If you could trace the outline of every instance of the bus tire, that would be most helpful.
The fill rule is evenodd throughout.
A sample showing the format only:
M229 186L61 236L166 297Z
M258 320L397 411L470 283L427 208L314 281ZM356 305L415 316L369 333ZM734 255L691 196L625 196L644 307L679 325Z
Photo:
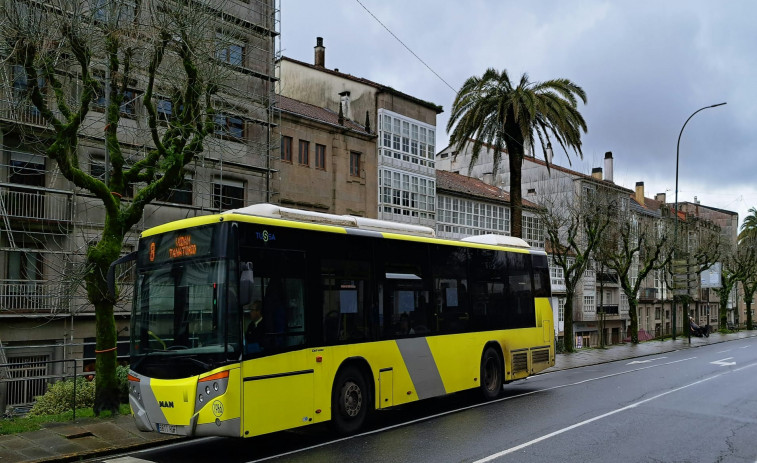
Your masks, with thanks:
M332 393L332 422L337 432L341 434L351 434L359 430L365 421L370 407L370 395L364 375L355 367L349 366L342 369L337 376Z
M502 390L503 380L502 362L499 352L492 347L487 347L484 351L481 362L480 375L481 381L480 388L485 400L492 400L498 398Z

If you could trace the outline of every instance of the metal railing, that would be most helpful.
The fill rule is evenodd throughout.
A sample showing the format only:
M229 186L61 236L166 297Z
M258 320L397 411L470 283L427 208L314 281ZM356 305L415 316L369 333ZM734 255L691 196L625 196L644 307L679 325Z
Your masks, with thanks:
M45 280L0 280L0 312L7 311L37 311L42 310L57 311L66 306L65 302L70 289L64 287L63 283L57 283Z
M0 376L0 386L6 384L8 388L9 399L20 398L26 399L20 402L16 400L7 400L6 409L2 415L9 417L23 415L30 409L29 404L33 402L35 397L43 395L46 391L51 379L74 379L72 401L73 420L76 419L77 400L76 396L77 378L81 375L77 374L76 359L62 359L60 360L44 360L21 362L10 361L0 365L0 369L7 369L8 377ZM48 374L48 365L57 363L73 364L72 373ZM28 372L32 372L32 376L23 375Z
M71 205L72 197L72 192L57 192L47 191L43 188L28 189L18 186L12 187L0 185L0 193L5 210L4 212L11 219L18 219L70 223L72 219L72 209Z

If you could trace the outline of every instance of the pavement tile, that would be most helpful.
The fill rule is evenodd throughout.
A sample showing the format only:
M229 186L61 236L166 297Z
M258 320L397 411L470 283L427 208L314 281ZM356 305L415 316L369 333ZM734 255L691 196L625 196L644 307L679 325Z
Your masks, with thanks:
M24 460L24 457L15 451L9 450L0 449L0 463L17 463Z
M13 450L27 447L35 445L34 443L23 438L22 435L8 435L4 436L0 436L0 449L9 449Z

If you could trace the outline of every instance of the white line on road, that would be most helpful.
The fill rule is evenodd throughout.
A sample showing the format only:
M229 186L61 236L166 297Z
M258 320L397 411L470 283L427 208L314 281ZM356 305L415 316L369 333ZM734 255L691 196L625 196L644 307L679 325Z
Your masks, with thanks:
M516 446L475 461L474 463L485 463L523 449L537 443L593 422L616 414L637 407L641 405L682 390L711 380L730 373L730 372L720 373L710 377L679 387L640 401L572 425ZM757 364L751 364L750 367Z
M712 364L714 364L724 366L731 366L736 364L736 362L727 362L727 360L729 360L733 358L734 357L730 357L719 360L710 362Z
M648 363L654 361L664 359L668 357L658 357L660 358L648 359L640 361L634 361L627 363L627 365L636 364Z
M723 353L729 352L731 349L727 349L727 350L717 352L718 354Z

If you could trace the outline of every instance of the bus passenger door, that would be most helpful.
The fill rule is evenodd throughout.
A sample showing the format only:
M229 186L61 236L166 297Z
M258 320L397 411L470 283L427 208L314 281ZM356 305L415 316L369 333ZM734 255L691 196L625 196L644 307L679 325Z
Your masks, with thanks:
M248 437L307 425L313 421L314 405L314 370L300 368L306 364L307 351L287 354L288 362L281 359L277 362L274 357L259 359L254 369L262 374L244 376L244 436Z

